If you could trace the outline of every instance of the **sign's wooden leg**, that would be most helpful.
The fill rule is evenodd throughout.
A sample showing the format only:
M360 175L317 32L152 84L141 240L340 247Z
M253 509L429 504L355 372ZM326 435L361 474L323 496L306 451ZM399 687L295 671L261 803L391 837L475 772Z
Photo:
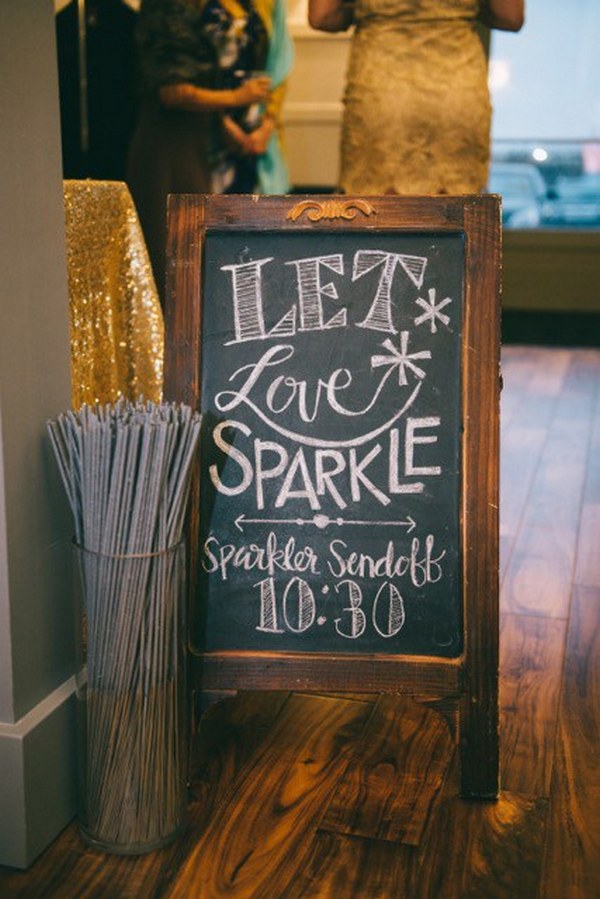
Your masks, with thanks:
M497 799L499 790L499 742L498 719L498 675L492 676L486 671L486 678L478 678L479 682L461 697L459 715L460 789L462 798L492 800Z

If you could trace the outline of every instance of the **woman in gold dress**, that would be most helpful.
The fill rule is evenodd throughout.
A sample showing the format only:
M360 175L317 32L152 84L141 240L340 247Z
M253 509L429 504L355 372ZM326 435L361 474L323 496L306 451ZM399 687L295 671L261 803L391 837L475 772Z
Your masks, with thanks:
M524 0L372 0L309 0L309 24L323 31L344 31L355 22L345 93L341 153L340 189L349 194L459 194L480 192L486 185L489 165L491 108L487 80L487 59L479 24L517 32L524 22Z

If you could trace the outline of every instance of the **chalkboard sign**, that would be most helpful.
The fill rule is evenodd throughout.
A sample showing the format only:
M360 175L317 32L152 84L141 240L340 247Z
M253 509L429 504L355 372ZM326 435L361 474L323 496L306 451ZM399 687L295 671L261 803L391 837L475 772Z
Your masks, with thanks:
M200 406L205 416L201 452L203 509L200 538L204 627L194 642L206 649L251 649L458 656L462 647L459 510L460 395L463 241L459 235L420 236L389 233L211 233L204 244L203 366Z
M496 198L274 198L172 197L170 223L166 393L200 409L204 417L191 529L191 645L204 686L395 690L440 696L464 694L466 680L484 665L489 684L471 694L464 708L463 739L469 745L469 726L494 732L497 710L497 656L498 202ZM462 779L466 795L493 795L494 770L482 784Z

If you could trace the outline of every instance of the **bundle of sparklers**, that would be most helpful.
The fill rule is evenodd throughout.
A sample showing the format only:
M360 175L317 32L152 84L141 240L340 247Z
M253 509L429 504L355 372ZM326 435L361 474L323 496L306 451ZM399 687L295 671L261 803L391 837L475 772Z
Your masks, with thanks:
M85 836L100 847L117 852L139 852L158 846L174 835L182 824L186 801L185 662L183 531L191 473L197 449L201 417L184 405L123 402L69 412L48 423L50 437L74 519L76 550L81 578L85 653L79 674L78 703L85 722L84 733L81 824Z

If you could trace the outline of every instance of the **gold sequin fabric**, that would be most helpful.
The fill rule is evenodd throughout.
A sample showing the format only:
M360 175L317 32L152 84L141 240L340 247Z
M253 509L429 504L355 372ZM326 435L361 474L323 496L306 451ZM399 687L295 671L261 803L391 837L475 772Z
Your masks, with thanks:
M71 340L72 402L76 410L83 404L112 403L122 396L132 400L141 397L159 403L162 397L164 335L162 313L147 251L135 207L125 183L87 180L64 182L64 191Z
M346 89L342 144L341 187L349 194L402 194L475 193L484 189L488 174L491 110L487 80L487 63L483 43L475 26L480 4L475 0L356 0L355 17L357 24L352 43Z

